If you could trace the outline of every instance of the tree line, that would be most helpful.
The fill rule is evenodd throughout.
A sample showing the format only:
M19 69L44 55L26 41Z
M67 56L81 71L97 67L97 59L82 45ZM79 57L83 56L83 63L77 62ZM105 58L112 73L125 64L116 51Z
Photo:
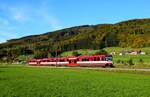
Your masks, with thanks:
M66 51L82 49L101 49L107 47L113 47L117 46L122 47L128 47L137 48L146 47L150 46L150 38L149 40L150 34L150 19L134 19L136 20L131 20L118 23L114 24L107 24L91 25L75 26L77 27L68 28L60 30L39 35L35 35L24 37L19 39L15 39L9 40L6 43L0 44L0 60L4 59L8 61L10 61L14 60L20 56L24 55L26 56L31 55L36 58L39 57L44 57L48 56L51 57L55 57L57 51L58 56L62 52Z

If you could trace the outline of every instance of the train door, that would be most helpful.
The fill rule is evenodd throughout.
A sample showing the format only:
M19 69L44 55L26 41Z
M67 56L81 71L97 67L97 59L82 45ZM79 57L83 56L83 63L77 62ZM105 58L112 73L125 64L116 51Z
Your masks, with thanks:
M68 66L77 66L77 59L69 59L69 63Z

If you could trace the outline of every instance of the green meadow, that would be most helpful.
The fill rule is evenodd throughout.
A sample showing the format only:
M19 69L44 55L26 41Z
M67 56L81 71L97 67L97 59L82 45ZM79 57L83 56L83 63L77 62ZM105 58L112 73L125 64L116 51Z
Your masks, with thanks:
M18 66L0 66L0 97L149 97L150 95L150 72L146 73L136 73L136 71L132 72L119 72L107 71L95 70L91 70L76 68L38 68L34 67Z

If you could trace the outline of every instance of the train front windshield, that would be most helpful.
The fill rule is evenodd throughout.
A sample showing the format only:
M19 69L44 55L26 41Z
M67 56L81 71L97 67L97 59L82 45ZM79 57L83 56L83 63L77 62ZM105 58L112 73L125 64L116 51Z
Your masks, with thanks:
M106 56L106 61L112 61L113 57L112 59L112 55L108 55L110 56Z

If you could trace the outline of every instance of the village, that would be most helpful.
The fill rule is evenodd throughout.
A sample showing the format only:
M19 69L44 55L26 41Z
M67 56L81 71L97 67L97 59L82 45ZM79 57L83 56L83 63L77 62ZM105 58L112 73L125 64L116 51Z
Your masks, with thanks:
M146 52L139 50L124 50L120 52L112 52L109 54L114 55L121 55L119 56L128 55L145 55L146 53Z

